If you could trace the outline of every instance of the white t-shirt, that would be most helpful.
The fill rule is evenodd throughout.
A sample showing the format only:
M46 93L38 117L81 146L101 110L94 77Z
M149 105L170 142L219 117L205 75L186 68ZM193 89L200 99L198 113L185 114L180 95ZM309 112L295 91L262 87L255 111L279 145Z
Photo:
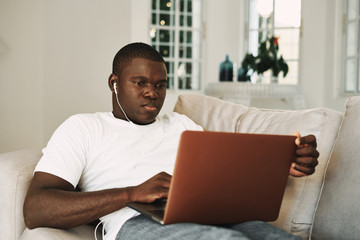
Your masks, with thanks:
M180 135L184 130L196 130L203 131L202 127L196 124L186 116L176 113L168 114L157 118L154 123L147 125L138 125L115 118L111 112L106 113L84 114L75 115L66 120L54 133L47 146L43 150L43 155L34 171L46 172L57 176L71 183L74 187L78 186L84 191L93 191L114 188L121 188L140 184L162 171L172 174L178 146ZM107 233L105 239L115 239L117 233L126 220L138 214L134 211L126 207L120 210L100 218L104 224Z

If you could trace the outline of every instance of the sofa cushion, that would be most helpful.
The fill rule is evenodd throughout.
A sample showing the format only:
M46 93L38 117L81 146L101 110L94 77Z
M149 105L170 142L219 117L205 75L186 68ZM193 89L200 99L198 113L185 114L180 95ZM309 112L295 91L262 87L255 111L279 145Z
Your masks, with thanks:
M0 154L0 188L1 196L7 196L0 198L1 213L0 216L0 231L2 239L18 240L25 228L23 216L23 205L26 193L32 177L35 166L41 157L41 153L40 149L27 149L6 153Z
M359 239L360 233L360 207L359 203L360 195L360 153L359 149L360 129L360 97L350 97L346 103L346 109L341 127L334 148L329 164L321 198L317 209L312 232L312 239Z
M237 123L242 116L248 109L248 107L239 104L235 104L227 102L211 97L206 97L202 95L194 95L190 94L188 95L181 95L179 96L174 108L174 111L188 116L195 122L203 127L208 130L216 131L235 132L237 127Z
M329 109L315 109L291 111L250 108L240 105L230 103L210 97L201 95L189 95L180 96L174 110L180 113L183 113L208 130L217 131L254 133L277 134L291 134L295 131L299 131L302 135L313 134L317 137L318 149L320 153L319 164L316 169L316 173L308 177L300 178L296 178L290 177L288 182L279 217L273 224L287 231L301 236L307 239L313 220L314 212L318 201L327 163L335 140L342 117L342 113Z
M316 136L318 145L317 149L320 153L319 159L319 164L316 168L316 173L308 177L302 178L289 178L279 217L273 224L287 231L305 238L309 236L314 213L321 193L321 189L324 179L325 171L339 127L342 118L342 114L333 110L327 109L315 109L292 111L270 110L251 108L243 115L238 124L237 132L259 133L272 134L291 134L295 131L299 131L302 136L312 134Z

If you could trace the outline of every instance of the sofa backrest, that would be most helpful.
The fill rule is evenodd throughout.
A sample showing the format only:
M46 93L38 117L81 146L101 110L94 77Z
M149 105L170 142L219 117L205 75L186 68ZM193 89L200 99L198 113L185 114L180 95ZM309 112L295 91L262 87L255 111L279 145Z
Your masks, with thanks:
M300 178L289 178L279 217L273 224L289 232L303 237L308 239L312 223L315 210L317 204L321 193L321 187L323 183L325 172L342 117L342 113L330 109L288 110L276 110L251 108L238 104L229 103L218 99L202 95L194 95L190 94L180 96L175 106L174 111L184 114L206 129L212 131L276 134L286 134L291 135L294 131L298 131L303 135L312 134L317 137L318 149L320 153L319 164L316 169L316 173L308 177Z
M346 108L343 120L328 167L322 194L315 217L312 233L312 239L360 239L360 206L359 202L360 196L360 146L359 142L360 136L360 97L350 97L346 103Z

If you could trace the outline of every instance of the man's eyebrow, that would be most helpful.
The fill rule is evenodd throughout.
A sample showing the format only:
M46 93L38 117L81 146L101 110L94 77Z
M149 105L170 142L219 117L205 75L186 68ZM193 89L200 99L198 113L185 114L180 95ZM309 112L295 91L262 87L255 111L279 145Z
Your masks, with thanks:
M149 79L147 77L139 75L140 76L135 76L131 77L131 79L138 80L146 81Z

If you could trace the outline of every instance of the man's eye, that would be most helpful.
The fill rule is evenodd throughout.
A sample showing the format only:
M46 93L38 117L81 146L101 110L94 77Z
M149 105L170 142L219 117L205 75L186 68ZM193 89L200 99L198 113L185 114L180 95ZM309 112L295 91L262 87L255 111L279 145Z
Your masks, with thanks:
M166 84L158 84L157 83L156 88L166 88Z
M136 82L136 85L141 86L145 85L144 84L144 82Z
M167 87L167 83L165 82L160 83L156 84L156 88L166 88Z

